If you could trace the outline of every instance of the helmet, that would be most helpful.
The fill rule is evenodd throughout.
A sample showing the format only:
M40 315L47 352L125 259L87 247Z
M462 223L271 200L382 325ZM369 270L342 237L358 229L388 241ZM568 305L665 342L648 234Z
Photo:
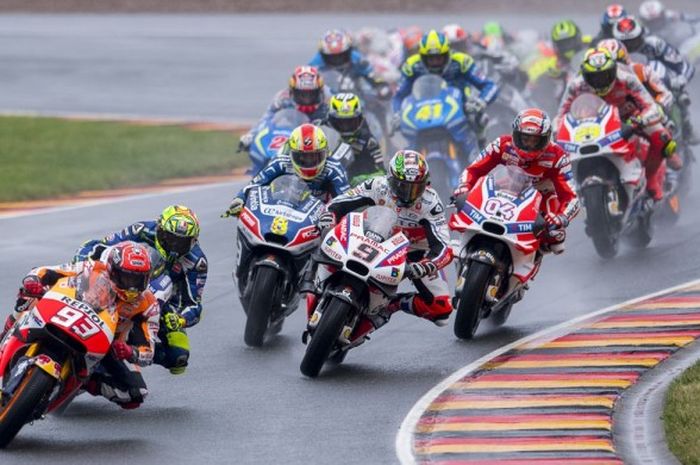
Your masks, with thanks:
M448 40L451 49L455 51L460 52L466 53L468 48L469 36L463 28L457 24L450 24L443 27L442 32Z
M121 242L113 247L108 254L107 263L108 272L117 296L120 299L127 302L134 302L147 287L150 279L151 269L151 262L148 250L143 246L134 242Z
M338 67L350 64L351 60L352 46L352 41L351 37L345 30L334 29L326 32L320 41L319 46L319 51L324 62L329 66L334 67Z
M627 16L627 12L623 6L619 4L612 4L607 7L605 12L602 17L601 23L601 27L602 31L606 37L612 37L612 30L615 22L622 18Z
M449 42L445 35L435 30L431 30L423 36L419 44L419 53L422 61L430 73L442 74L450 59L450 49Z
M399 150L394 154L389 163L389 173L387 177L392 194L397 198L397 205L405 207L412 206L417 200L421 198L429 182L429 171L427 163L424 157L421 153L411 150Z
M598 95L606 95L611 89L617 77L617 65L611 53L606 48L596 48L587 50L584 60L581 65L581 73L586 83L592 87Z
M551 122L546 112L537 108L529 108L519 112L513 122L512 127L512 139L520 157L526 160L533 160L539 156L541 152L545 149L550 141L552 130Z
M300 111L306 113L310 113L316 110L322 102L323 98L323 79L319 74L317 68L310 66L297 66L288 83L292 99Z
M559 57L570 61L574 56L582 47L583 43L580 29L574 21L570 20L563 20L554 24L551 31L551 41L556 52Z
M641 3L639 10L639 17L650 30L656 30L660 29L664 26L666 18L665 9L664 5L659 0L648 0Z
M630 64L631 62L626 46L620 41L616 39L604 39L598 43L598 47L607 49L615 60L619 63Z
M423 35L423 32L421 28L417 26L411 26L399 30L399 33L402 39L403 45L405 50L405 54L408 56L418 52L418 48Z
M630 53L634 53L640 49L644 43L644 29L639 21L633 17L626 17L616 23L613 30L613 37L624 43L627 49Z
M343 136L354 136L360 129L364 120L361 104L359 97L352 93L339 93L331 97L329 104L329 108L328 119L332 127L338 131Z
M172 205L163 210L157 222L156 229L156 239L155 244L158 251L164 259L175 259L188 253L196 242L200 232L200 225L197 217L192 210L184 206L178 205Z
M290 152L291 163L296 174L303 179L309 181L314 179L323 171L326 161L328 153L328 144L326 136L320 128L312 124L305 123L293 130L288 141Z
M505 36L503 27L498 21L490 21L485 23L482 29L482 34L481 43L483 47L489 50L501 50L505 45Z

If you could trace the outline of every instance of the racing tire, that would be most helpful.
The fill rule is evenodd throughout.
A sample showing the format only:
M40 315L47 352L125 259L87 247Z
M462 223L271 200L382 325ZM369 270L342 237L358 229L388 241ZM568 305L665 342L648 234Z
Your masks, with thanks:
M602 185L592 185L584 189L582 193L584 203L586 210L586 229L593 242L595 250L601 258L608 259L615 257L619 249L619 243L617 235L611 233L611 227L609 217L607 213L606 196L606 186Z
M326 307L308 345L300 366L301 373L308 377L313 378L317 377L323 365L328 358L336 343L345 325L350 309L350 304L334 297Z
M469 265L466 273L465 280L460 297L457 303L457 308L454 327L454 335L460 339L473 339L481 320L482 309L484 300L493 269L492 266L481 262L472 261Z
M249 297L249 304L244 334L244 340L245 344L251 347L262 347L266 331L270 322L270 316L274 309L280 305L277 301L279 294L275 290L279 282L279 271L274 268L266 266L259 266L255 272L252 282L247 285L251 286Z
M32 365L27 371L23 379L6 405L0 407L0 448L5 449L25 424L33 420L33 415L35 410L44 397L48 395L57 380L40 368Z

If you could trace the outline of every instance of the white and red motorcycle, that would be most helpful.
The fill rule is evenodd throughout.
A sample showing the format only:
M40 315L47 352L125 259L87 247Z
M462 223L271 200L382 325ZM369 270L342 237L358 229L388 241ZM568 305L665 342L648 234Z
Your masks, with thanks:
M490 317L498 326L506 322L513 304L521 299L528 283L538 271L541 257L537 253L542 235L546 228L543 218L539 213L542 196L533 185L533 178L517 166L500 165L478 181L466 198L460 197L455 200L456 211L450 217L449 226L451 230L462 234L455 254L457 261L457 282L453 304L456 310L454 333L459 339L472 339L481 320Z
M360 317L376 315L385 308L397 292L398 287L403 278L409 241L403 233L396 231L397 217L395 212L387 207L375 206L367 209L363 212L354 212L347 215L324 238L317 261L320 265L316 280L321 293L308 325L310 340L300 366L301 373L309 377L316 377L327 359L341 363L348 351L365 340L351 341L351 335Z

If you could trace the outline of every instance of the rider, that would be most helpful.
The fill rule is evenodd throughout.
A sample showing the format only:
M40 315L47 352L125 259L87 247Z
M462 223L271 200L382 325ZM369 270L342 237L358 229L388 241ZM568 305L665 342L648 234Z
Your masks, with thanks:
M695 67L675 48L659 37L647 34L640 22L633 17L627 17L617 22L613 31L615 38L624 43L629 53L639 53L647 57L648 61L657 61L663 64L669 72L668 85L676 97L681 113L684 132L691 143L697 143L690 117L690 98L686 87L694 75Z
M573 20L563 20L554 24L551 30L550 37L556 57L556 61L548 72L553 78L567 77L571 61L577 53L589 47L592 40L590 36L582 34L578 25Z
M384 169L383 156L379 142L372 133L362 111L362 106L359 97L352 93L342 93L331 96L328 115L325 119L313 123L319 125L327 125L338 131L343 141L352 147L354 155L354 160L352 164L345 167L348 178L352 179L359 176L383 173Z
M240 137L239 146L239 151L248 151L255 137L264 124L272 118L278 111L291 108L307 115L310 120L322 119L326 116L328 109L327 101L330 97L330 92L324 84L323 79L320 75L317 68L310 66L297 66L290 78L288 88L278 92L258 124L245 134Z
M464 196L471 190L480 178L486 175L499 164L515 165L521 168L536 181L535 187L542 193L543 199L540 209L550 230L548 235L542 242L541 251L559 254L564 251L564 241L566 237L566 228L579 211L579 202L572 183L573 176L569 156L561 147L551 141L552 125L548 115L540 109L530 108L520 112L514 120L512 135L504 135L491 142L481 153L478 159L465 169L460 180L460 186L454 191L454 197Z
M154 353L154 348L159 326L157 301L152 293L147 289L151 271L151 263L148 251L144 247L132 242L122 242L111 250L105 262L91 261L35 268L23 278L13 315L8 317L6 329L51 288L61 278L85 278L93 282L101 276L107 277L112 286L102 295L104 307L118 311L119 319L110 353L100 362L100 367L85 384L85 389L93 395L101 395L125 409L131 409L139 407L148 393L147 386L138 368L152 364Z
M312 194L325 202L345 192L349 187L346 173L342 166L337 162L328 158L328 144L326 136L321 128L308 123L295 128L280 153L237 194L222 217L239 216L244 206L248 190L256 186L267 185L278 177L288 174L295 174L306 182Z
M471 44L469 34L459 25L454 23L443 26L442 32L448 40L450 47L453 52L470 53Z
M319 49L308 65L316 67L319 71L334 70L344 71L349 70L355 78L362 78L374 87L379 97L383 99L388 99L391 93L391 89L375 72L368 60L353 46L351 36L344 30L333 29L326 32L320 41L319 45Z
M412 280L418 292L400 294L379 314L361 319L350 338L351 342L360 340L387 322L392 314L399 310L424 318L440 326L445 326L452 310L449 287L443 272L439 272L452 261L452 250L449 244L449 233L442 203L436 191L430 186L428 165L422 154L411 150L399 150L390 160L387 176L371 178L329 203L328 211L321 216L331 218L329 225L351 212L368 206L383 205L397 212L398 226L410 241L406 276ZM316 295L310 294L308 313L310 318L315 306Z
M611 105L618 107L622 120L627 120L650 141L649 153L645 162L648 195L655 201L662 200L664 175L663 164L664 157L669 160L669 166L678 170L682 163L676 153L676 144L667 128L662 123L662 116L656 103L631 70L619 67L610 52L605 47L588 50L581 66L581 74L569 83L557 117L558 122L568 113L575 98L584 93L594 93Z
M403 100L410 94L414 82L417 78L430 73L439 75L451 86L463 90L466 97L470 96L469 87L474 85L479 91L479 97L473 97L465 98L465 109L467 113L475 115L475 120L481 132L487 123L483 113L487 105L495 100L499 90L496 83L484 76L472 57L468 54L451 51L448 39L442 34L433 29L422 37L419 47L419 53L411 56L405 61L401 68L402 76L397 90L392 101L392 107L395 114L394 119L394 127L398 126L400 119L398 114Z
M160 310L161 322L155 354L154 362L168 369L173 374L183 374L187 366L190 352L189 341L185 329L196 325L200 320L202 309L202 297L207 277L208 263L198 241L200 230L199 220L192 210L184 206L175 205L165 208L157 220L137 222L115 233L110 234L103 238L85 242L77 252L74 261L98 260L106 248L124 241L133 241L155 249L158 263L154 263L154 276L166 271L173 283L174 290L173 295Z
M640 4L639 11L639 17L643 22L645 26L652 34L656 34L662 31L668 26L684 22L691 23L695 23L700 22L700 16L685 13L668 9L659 0L646 0Z
M627 16L627 12L623 6L619 4L611 4L606 9L602 17L600 24L601 28L599 32L592 41L595 44L604 39L613 38L613 27L616 22L622 18Z

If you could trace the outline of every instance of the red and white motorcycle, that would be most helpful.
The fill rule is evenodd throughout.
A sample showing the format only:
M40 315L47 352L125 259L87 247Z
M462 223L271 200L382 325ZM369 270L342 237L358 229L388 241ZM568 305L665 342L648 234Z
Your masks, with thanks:
M592 238L597 253L605 259L617 255L620 237L627 236L633 246L644 247L652 240L651 211L645 204L646 194L646 180L643 162L648 154L649 144L644 138L634 135L633 130L622 123L618 110L593 94L583 94L575 99L568 114L562 119L557 134L557 143L570 153L577 189L586 213L586 234Z
M498 326L506 322L513 304L522 298L528 282L536 274L542 257L538 252L541 236L547 228L539 212L542 196L533 185L533 178L516 166L500 165L478 181L466 198L462 197L455 200L456 211L450 217L449 228L461 234L458 247L455 251L458 277L453 304L456 310L454 333L458 338L469 339L473 337L481 320L490 317Z
M376 315L396 296L398 287L404 276L409 239L401 232L396 232L397 214L387 207L375 206L367 209L363 212L354 212L347 215L325 236L320 249L320 256L315 260L320 264L316 281L322 291L308 324L310 340L300 367L302 374L316 378L327 358L341 363L349 349L363 343L364 339L351 342L351 335L360 317Z

